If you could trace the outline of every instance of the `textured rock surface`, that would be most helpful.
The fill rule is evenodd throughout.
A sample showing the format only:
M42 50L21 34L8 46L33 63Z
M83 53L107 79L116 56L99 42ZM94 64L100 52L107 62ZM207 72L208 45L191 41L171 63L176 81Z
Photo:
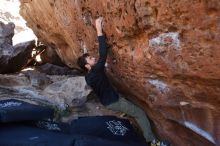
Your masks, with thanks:
M66 0L21 0L21 13L40 40L46 44L57 48L61 58L68 66L72 67L76 66L76 59L81 53L86 52L97 55L97 47L96 34L93 23L96 16L103 16L105 19L105 28L111 49L109 53L107 71L112 80L118 89L130 95L130 99L142 106L153 122L155 130L160 137L168 139L176 146L203 146L220 145L220 74L220 0L196 0L192 1L180 0L167 0L163 1L153 0L79 0L74 0L70 1Z
M14 32L15 24L13 23L4 24L4 23L0 21L0 44L1 48L4 48L2 47L7 48L8 46L9 50L12 45L13 47L12 38L14 36Z
M87 95L92 91L86 84L84 77L80 76L75 77L71 76L52 76L37 72L37 71L33 70L29 71L24 71L19 74L3 75L0 74L0 100L2 99L15 98L27 100L31 100L42 103L55 106L60 110L64 110L68 107L72 108L76 108L84 105L87 99Z
M83 76L79 76L81 77L76 77L68 78L68 79L57 82L54 83L45 88L43 92L44 92L46 96L53 97L51 98L56 97L64 99L66 104L71 107L79 107L86 103L87 97L87 96L91 91L91 89L87 85Z

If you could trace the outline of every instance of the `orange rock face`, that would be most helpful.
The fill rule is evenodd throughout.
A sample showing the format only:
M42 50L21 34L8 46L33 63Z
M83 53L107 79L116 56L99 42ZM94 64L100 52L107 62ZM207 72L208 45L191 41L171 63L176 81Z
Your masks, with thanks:
M144 108L146 112L152 120L153 126L156 132L161 138L170 140L174 146L205 146L220 145L220 0L194 0L192 1L182 0L76 0L21 0L21 15L27 20L27 24L31 27L40 40L46 44L57 48L61 58L68 66L72 67L76 66L76 58L84 52L88 52L93 55L97 55L98 51L97 46L96 32L94 26L94 21L97 16L103 16L105 20L105 31L110 45L110 49L108 59L107 72L110 77L119 90L131 96L129 98Z

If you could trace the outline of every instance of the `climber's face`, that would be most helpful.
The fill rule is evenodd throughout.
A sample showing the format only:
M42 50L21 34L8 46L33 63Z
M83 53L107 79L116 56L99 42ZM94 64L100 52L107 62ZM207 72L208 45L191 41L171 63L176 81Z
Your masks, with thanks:
M87 62L91 67L94 66L97 62L96 58L92 56L87 56L86 59Z

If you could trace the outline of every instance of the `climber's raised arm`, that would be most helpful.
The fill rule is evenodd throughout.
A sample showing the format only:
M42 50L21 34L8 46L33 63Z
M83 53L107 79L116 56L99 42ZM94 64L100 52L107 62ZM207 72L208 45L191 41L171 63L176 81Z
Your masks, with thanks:
M104 70L105 65L107 57L107 52L108 52L107 48L106 39L104 35L103 34L103 19L102 17L98 17L100 18L96 19L96 29L98 38L99 46L99 58L97 63L94 67L94 71L95 70L99 71Z

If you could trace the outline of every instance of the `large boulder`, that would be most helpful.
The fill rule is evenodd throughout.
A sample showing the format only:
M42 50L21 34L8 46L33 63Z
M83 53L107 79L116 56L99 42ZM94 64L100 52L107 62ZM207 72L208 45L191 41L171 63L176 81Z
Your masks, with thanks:
M0 99L21 99L33 101L46 104L57 107L58 109L63 110L70 108L76 108L84 106L87 100L87 96L92 91L86 84L85 78L81 76L52 76L47 75L34 70L30 71L24 71L19 74L3 75L0 74Z
M12 42L12 38L14 34L14 30L15 26L13 23L3 24L5 23L0 22L0 73L11 73L19 71L27 64L29 58L30 60L31 56L31 53L33 49L35 46L35 41L30 41L18 44L14 46L13 46Z
M58 97L64 99L66 104L71 107L79 107L85 104L85 103L87 99L87 95L91 92L91 88L86 84L85 79L83 76L79 77L73 77L51 84L47 87L44 90L45 95L52 98L55 97L53 96Z
M21 43L11 47L7 48L0 48L1 49L0 60L1 61L0 64L1 70L0 68L0 73L12 73L20 71L28 62L28 61L31 57L31 55L32 51L35 46L35 41L31 41L27 42Z
M28 26L30 26L41 41L45 44L53 46L58 49L59 55L66 64L71 67L76 67L76 61L78 56L85 52L87 52L93 55L98 53L96 33L93 23L97 16L103 16L105 21L105 30L111 50L108 57L107 73L116 86L118 90L128 94L131 100L143 107L152 121L155 130L159 137L170 140L174 146L205 146L220 145L220 104L220 48L220 0L214 0L192 1L180 0L176 1L170 0L163 1L153 0L78 0L73 1L65 0L58 0L54 1L48 0L21 0L21 14L26 19Z
M44 73L50 75L78 75L82 74L79 70L75 69L72 69L66 66L63 66L63 67L48 63L46 63L46 64L38 66L35 67L35 69L42 73Z
M14 35L12 39L10 39L11 42L13 38L13 43L14 45L19 43L28 41L36 39L36 36L34 35L32 30L26 26L26 22L21 16L19 13L20 0L1 0L0 9L0 21L4 23L9 23L13 22L15 24L13 24L15 28L14 33Z

